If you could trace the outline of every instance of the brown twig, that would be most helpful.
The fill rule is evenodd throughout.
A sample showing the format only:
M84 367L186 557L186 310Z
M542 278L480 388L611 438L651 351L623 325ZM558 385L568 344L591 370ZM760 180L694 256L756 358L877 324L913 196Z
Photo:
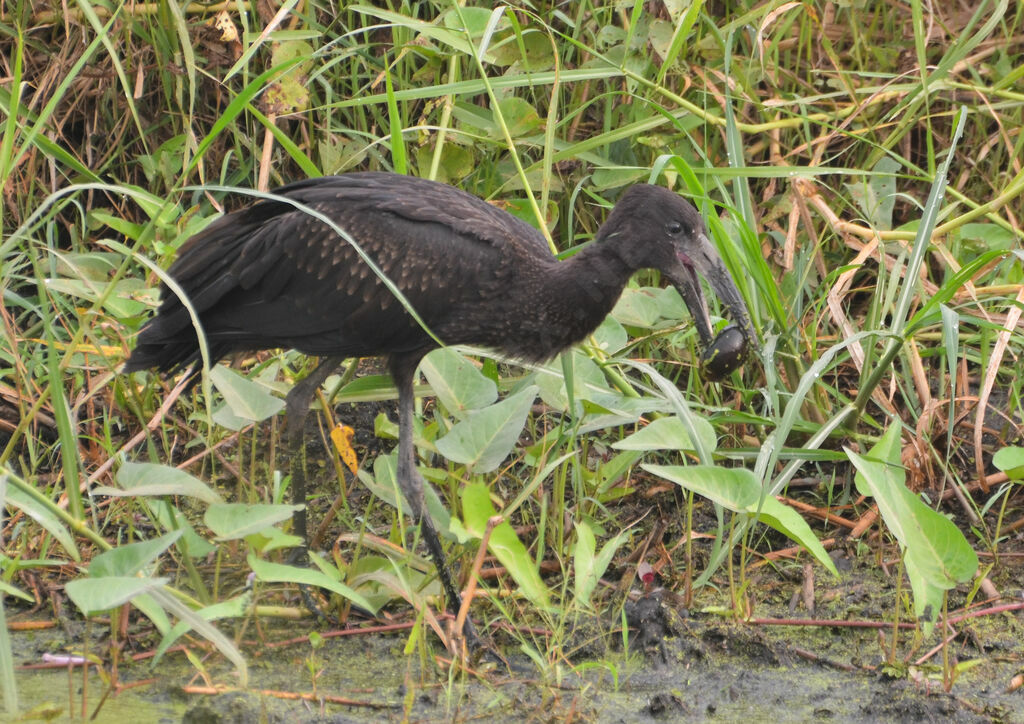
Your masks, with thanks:
M394 703L386 703L352 699L345 697L309 692L294 692L266 689L257 690L223 686L190 686L182 687L182 691L189 694L210 695L219 695L228 693L245 691L263 696L287 700L300 700L320 703L321 702L349 706L376 709L398 709L401 705Z

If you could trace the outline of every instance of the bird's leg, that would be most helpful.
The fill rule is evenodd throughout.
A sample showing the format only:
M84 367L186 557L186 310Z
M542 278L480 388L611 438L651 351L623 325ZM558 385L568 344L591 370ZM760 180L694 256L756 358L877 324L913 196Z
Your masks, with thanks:
M302 552L308 544L307 519L305 506L306 486L306 461L304 441L305 421L310 408L313 396L326 379L343 361L344 357L331 357L323 360L313 371L294 386L286 396L286 412L287 418L285 430L289 451L289 458L292 478L291 483L293 504L304 506L293 513L293 531L303 542Z
M461 597L453 582L436 528L425 505L424 494L424 482L415 466L414 425L415 407L413 385L413 377L418 359L414 361L392 361L392 373L399 395L399 429L397 479L404 496L410 507L414 519L419 522L422 535L435 566L445 594L449 611L457 617L461 602ZM472 623L467 616L463 632L466 640L474 649L479 643Z

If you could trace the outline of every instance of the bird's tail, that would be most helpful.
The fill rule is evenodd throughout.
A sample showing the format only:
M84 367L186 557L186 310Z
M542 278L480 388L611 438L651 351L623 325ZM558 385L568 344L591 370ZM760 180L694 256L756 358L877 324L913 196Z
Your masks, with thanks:
M169 338L160 338L158 333L149 324L140 334L138 343L125 363L123 369L125 373L155 368L163 374L171 374L192 365L201 359L198 343L194 334L190 340L185 335Z
M210 323L210 311L224 295L230 293L238 285L237 276L231 268L238 255L238 251L253 230L255 223L239 223L239 213L223 217L189 240L179 253L179 260L167 271L188 298L192 309L206 328ZM190 311L174 291L162 284L160 306L157 314L146 323L139 334L136 346L124 366L125 373L154 368L165 374L175 373L190 366L197 370L202 360L198 335ZM233 350L223 339L208 339L209 360L212 365ZM219 331L213 330L215 338Z

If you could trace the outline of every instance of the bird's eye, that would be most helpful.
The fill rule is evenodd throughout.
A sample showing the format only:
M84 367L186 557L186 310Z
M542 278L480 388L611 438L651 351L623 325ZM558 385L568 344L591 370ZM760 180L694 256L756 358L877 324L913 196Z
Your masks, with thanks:
M666 228L667 232L671 235L677 235L683 231L683 226L680 222L674 221L668 223Z

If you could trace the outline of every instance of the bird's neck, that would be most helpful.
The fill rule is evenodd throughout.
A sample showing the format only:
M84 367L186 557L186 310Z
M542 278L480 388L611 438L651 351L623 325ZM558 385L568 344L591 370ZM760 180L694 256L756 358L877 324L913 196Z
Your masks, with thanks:
M549 358L567 347L580 341L597 328L614 306L633 271L609 248L593 243L566 261L554 262L549 280L533 301L531 319L524 319L524 332L534 338L529 347L537 352L537 359Z
M634 271L619 256L613 243L600 243L592 243L567 260L559 264L559 286L557 290L565 300L571 300L579 306L593 312L595 328L613 308L626 284Z

